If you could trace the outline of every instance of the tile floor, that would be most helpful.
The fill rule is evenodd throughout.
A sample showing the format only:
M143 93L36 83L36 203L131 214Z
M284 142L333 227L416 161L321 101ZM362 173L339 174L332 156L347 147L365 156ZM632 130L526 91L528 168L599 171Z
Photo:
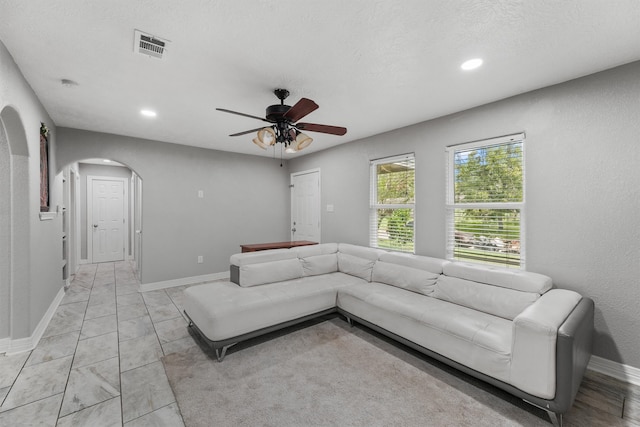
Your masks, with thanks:
M184 426L183 421L160 360L163 355L195 345L186 327L187 323L182 314L182 287L139 293L139 284L129 262L82 265L38 345L33 351L0 358L0 426L40 425L45 426Z

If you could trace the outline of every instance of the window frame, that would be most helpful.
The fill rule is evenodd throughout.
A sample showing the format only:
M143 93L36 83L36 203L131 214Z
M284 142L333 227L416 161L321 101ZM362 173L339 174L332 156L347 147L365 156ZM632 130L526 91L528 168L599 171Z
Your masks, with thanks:
M370 198L369 231L369 245L370 247L406 253L411 253L415 254L416 234L415 204L416 194L416 182L415 173L416 167L415 152L392 156L370 160ZM409 160L413 163L414 173L414 191L412 203L396 204L383 204L377 203L378 199L378 176L377 169L378 165L400 162L405 162ZM399 248L393 248L380 246L378 240L378 209L412 209L413 219L413 235L411 241L412 248L410 251Z
M524 132L520 133L447 146L445 150L446 160L446 228L445 232L446 260L461 261L489 265L498 265L508 268L517 268L524 271L526 267L526 156L526 137ZM463 203L455 201L455 154L460 151L467 151L518 142L522 144L521 154L522 168L522 200L518 202L479 202ZM519 266L479 261L466 258L456 258L454 253L456 245L455 234L455 209L510 209L519 211L520 225L519 229L520 261Z

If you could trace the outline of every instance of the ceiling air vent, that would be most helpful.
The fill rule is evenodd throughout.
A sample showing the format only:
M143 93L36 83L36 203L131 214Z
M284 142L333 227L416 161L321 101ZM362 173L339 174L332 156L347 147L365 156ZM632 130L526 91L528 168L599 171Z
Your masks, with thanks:
M161 59L163 58L168 40L164 40L149 34L144 33L138 30L134 30L134 52L156 58Z

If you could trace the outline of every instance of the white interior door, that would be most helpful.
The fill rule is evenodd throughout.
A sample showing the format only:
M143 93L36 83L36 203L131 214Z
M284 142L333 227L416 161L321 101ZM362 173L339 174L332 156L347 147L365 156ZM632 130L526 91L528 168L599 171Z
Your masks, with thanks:
M320 208L320 170L313 170L291 174L292 193L291 194L291 240L307 240L316 242L320 242L321 233Z
M124 260L125 247L124 242L125 220L125 184L123 180L93 179L91 187L92 191L91 203L92 209L91 221L89 225L92 238L92 259L94 263Z

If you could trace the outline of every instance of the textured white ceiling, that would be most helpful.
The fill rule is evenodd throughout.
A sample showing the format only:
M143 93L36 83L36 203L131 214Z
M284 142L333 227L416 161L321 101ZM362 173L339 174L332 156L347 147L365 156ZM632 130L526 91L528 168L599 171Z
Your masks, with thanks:
M640 0L322 0L311 1L293 0L135 0L88 1L84 0L0 0L0 37L57 125L229 151L271 156L251 143L253 134L232 138L226 135L261 126L260 121L215 111L216 106L264 117L264 107L279 102L271 92L278 86L290 90L289 106L303 96L315 100L321 107L301 121L348 127L348 134L342 137L313 133L314 143L300 155L415 123L592 73L640 59ZM134 28L171 40L165 59L159 60L132 53ZM484 66L468 73L459 68L462 61L475 57L484 58ZM151 120L138 115L141 108L156 109L158 117ZM60 79L73 79L79 86L64 87Z

